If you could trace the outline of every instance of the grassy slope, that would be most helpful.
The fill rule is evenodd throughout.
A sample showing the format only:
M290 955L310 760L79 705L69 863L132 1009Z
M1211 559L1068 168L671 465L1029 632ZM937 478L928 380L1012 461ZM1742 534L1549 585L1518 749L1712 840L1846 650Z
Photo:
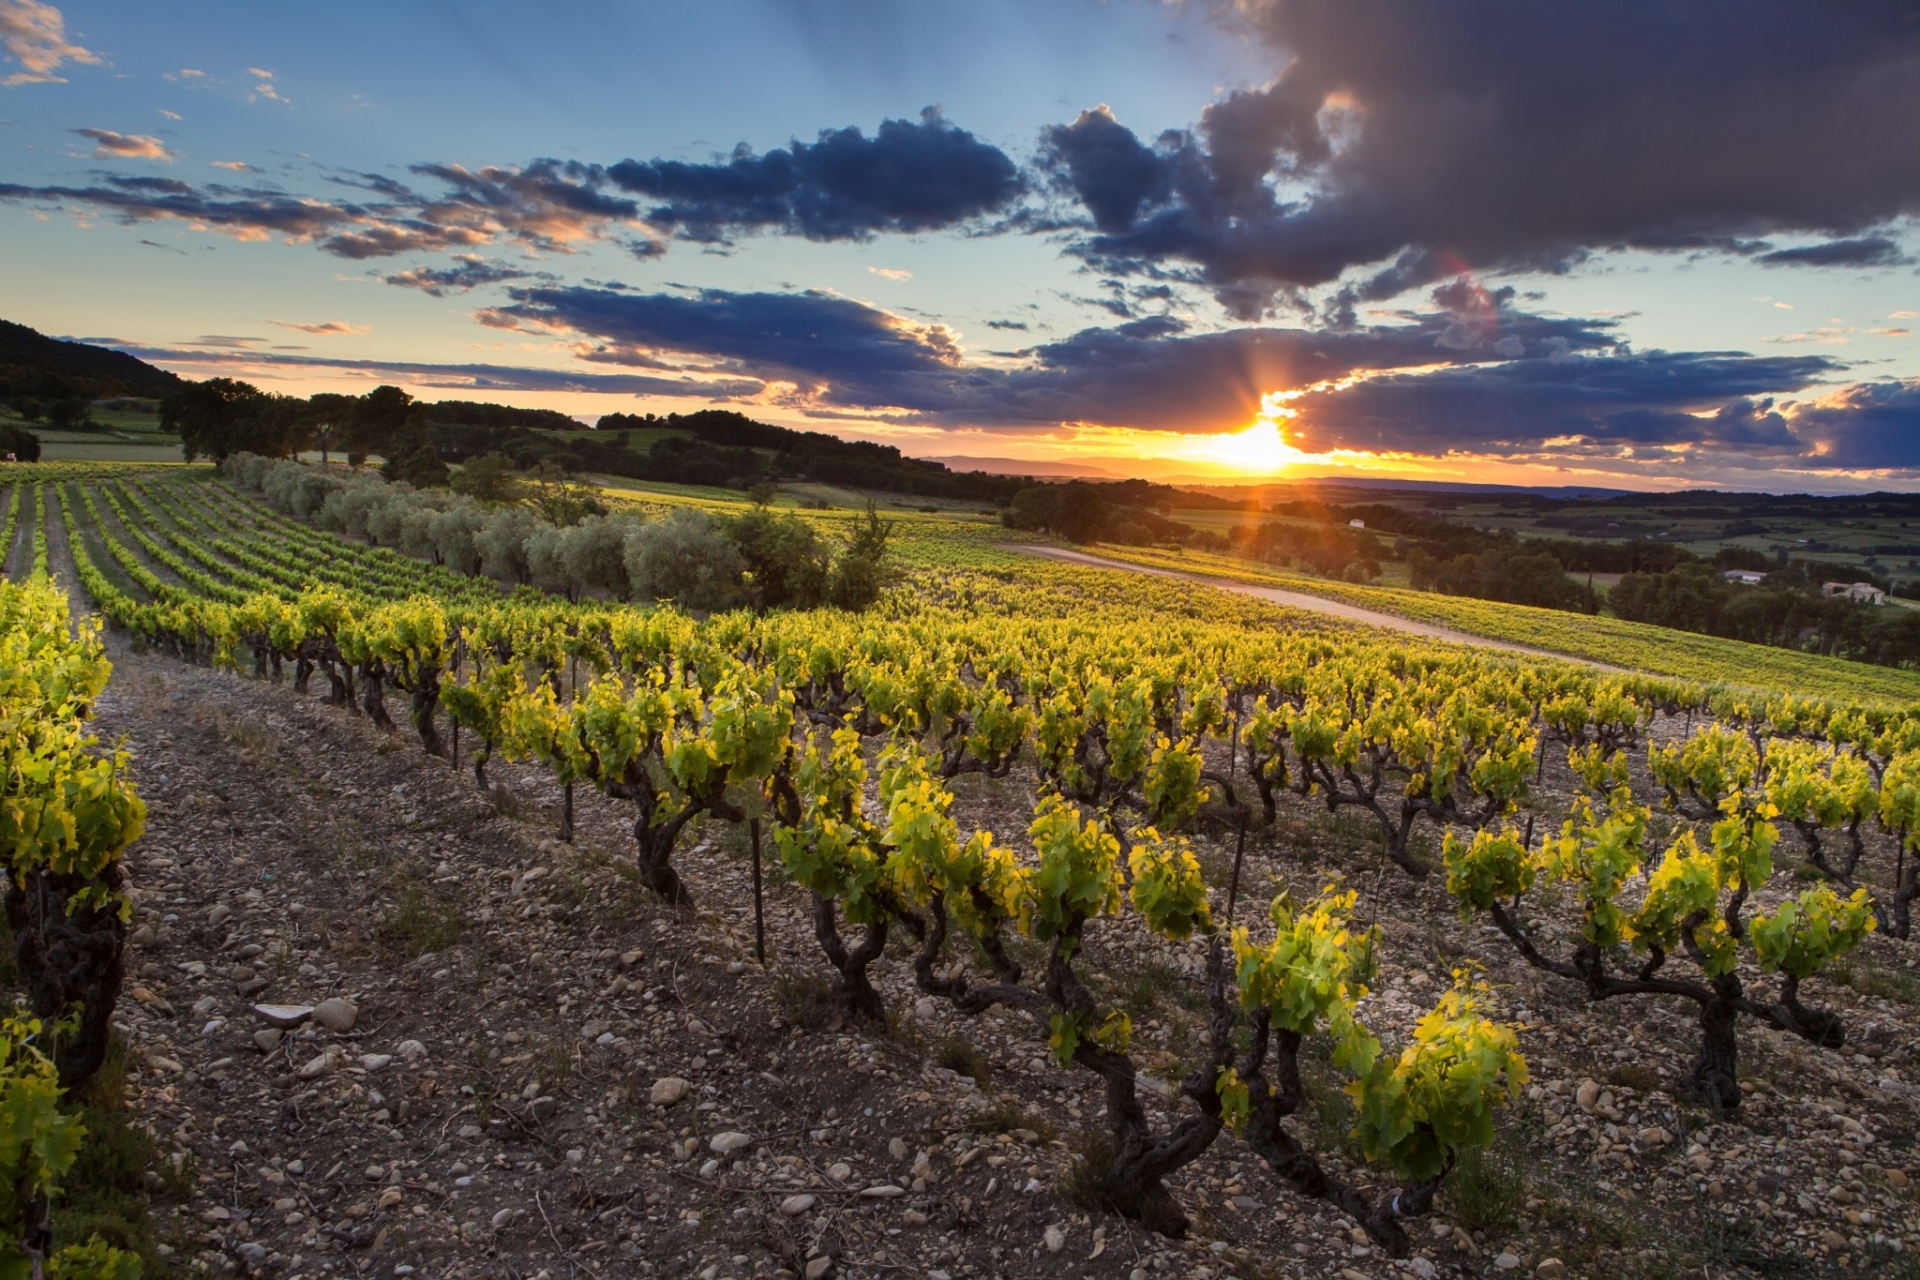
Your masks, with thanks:
M1101 545L1094 550L1110 558L1298 591L1474 634L1666 676L1810 696L1903 705L1920 702L1920 672L1893 669L1620 620L1386 587L1355 585L1277 570L1221 555L1173 552Z

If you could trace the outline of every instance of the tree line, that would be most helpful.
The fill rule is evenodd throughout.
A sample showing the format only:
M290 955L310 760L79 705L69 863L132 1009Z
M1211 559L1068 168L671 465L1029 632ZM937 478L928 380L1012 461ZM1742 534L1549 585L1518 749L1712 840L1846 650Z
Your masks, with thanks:
M426 489L371 473L345 473L244 453L231 456L222 467L234 482L262 493L272 508L332 531L392 548L470 576L487 575L509 586L531 586L575 600L590 597L646 601L669 600L692 612L832 606L855 612L869 608L896 577L888 551L895 527L870 507L838 544L795 513L773 511L763 498L736 515L718 516L682 507L655 521L634 510L609 511L590 487L549 470L526 477L485 458L466 465L446 489Z
M285 458L302 452L343 453L353 464L375 454L386 460L389 477L435 484L445 467L496 452L524 471L545 467L639 479L745 490L758 483L800 480L927 497L1004 503L1029 481L977 472L957 473L941 464L904 456L896 447L763 424L731 410L708 409L688 414L605 414L590 432L561 412L466 401L419 402L398 386L380 386L360 397L325 392L306 398L269 393L239 380L217 378L185 385L161 401L161 426L180 436L186 457L220 460L240 451Z

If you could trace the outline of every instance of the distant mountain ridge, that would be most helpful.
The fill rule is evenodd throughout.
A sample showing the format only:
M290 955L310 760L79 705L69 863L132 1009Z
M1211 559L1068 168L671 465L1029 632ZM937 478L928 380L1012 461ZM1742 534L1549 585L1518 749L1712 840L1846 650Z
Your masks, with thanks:
M81 342L53 339L27 326L0 319L0 399L30 398L43 401L78 398L93 400L119 396L162 397L183 386L181 378L122 352Z

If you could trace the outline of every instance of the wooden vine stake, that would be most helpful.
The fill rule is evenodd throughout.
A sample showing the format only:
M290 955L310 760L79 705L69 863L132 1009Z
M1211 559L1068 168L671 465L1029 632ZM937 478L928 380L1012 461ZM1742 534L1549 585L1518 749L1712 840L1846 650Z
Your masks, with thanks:
M762 884L762 861L760 827L760 819L756 816L750 820L750 834L752 853L751 869L755 932L755 950L757 962L764 968L766 962Z

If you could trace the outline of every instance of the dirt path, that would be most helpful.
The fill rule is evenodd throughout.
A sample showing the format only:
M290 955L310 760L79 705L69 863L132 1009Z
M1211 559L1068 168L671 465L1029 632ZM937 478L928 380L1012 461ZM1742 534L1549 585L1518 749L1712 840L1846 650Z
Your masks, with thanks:
M1068 563L1126 571L1191 582L1285 606L1310 611L1356 623L1400 631L1430 639L1580 663L1608 671L1625 672L1622 668L1545 649L1506 642L1339 602L1305 593L1255 585L1208 575L1155 568L1063 548L1034 545L1016 545L1013 550Z

